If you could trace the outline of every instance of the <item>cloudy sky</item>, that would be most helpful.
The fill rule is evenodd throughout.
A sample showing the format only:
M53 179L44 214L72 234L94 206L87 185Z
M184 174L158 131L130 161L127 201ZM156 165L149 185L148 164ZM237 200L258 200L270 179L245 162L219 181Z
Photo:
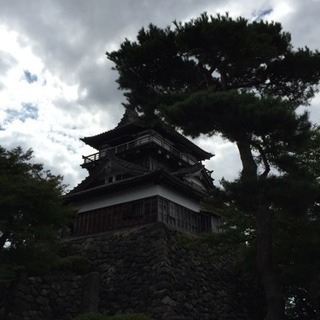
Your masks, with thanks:
M169 26L173 20L184 21L197 17L204 12L214 15L227 12L233 17L242 16L250 20L261 18L281 22L285 31L291 32L293 45L299 47L306 45L312 49L320 49L320 0L160 0L0 0L0 144L8 149L20 145L25 149L32 148L37 161L41 162L55 174L62 174L70 188L78 184L86 175L86 171L79 166L82 161L82 156L96 152L80 142L79 138L96 134L113 128L120 120L124 111L121 105L124 99L115 82L117 76L116 72L111 70L113 64L105 58L105 52L115 50L125 38L134 40L138 30L151 22L161 27ZM236 176L240 169L239 160L235 146L217 138L213 139L199 138L196 142L205 149L215 154L214 158L206 163L209 169L214 170L213 176L217 182L223 177L230 179ZM316 96L309 107L313 122L320 123L320 97Z

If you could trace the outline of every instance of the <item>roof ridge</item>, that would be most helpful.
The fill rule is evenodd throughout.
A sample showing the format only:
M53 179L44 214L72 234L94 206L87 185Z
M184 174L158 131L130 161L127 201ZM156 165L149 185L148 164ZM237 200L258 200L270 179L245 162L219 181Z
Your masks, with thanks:
M187 173L191 173L195 172L199 170L205 169L205 167L200 163L196 163L196 164L186 167L179 169L171 173L174 175L184 174Z
M119 127L124 126L131 123L135 123L139 120L139 116L137 112L134 109L130 108L126 108L124 113L123 116L120 121L116 127Z

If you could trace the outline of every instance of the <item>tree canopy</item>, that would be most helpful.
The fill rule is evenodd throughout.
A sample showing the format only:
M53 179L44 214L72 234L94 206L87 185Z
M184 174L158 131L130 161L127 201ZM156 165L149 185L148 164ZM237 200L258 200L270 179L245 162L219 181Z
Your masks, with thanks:
M320 74L320 53L306 48L293 48L290 34L283 31L280 23L261 21L250 22L243 18L234 19L226 15L209 16L205 14L186 23L174 22L174 28L160 28L150 24L147 29L143 28L138 32L136 41L125 40L117 51L107 52L107 57L114 62L119 75L117 82L127 98L126 108L132 108L142 112L147 119L157 114L176 127L181 128L184 133L195 137L201 134L211 135L218 134L235 143L238 149L242 165L241 175L234 182L224 182L224 204L229 212L232 207L237 214L238 229L246 233L253 229L253 241L257 264L265 291L267 306L266 320L285 319L286 281L280 273L281 265L280 252L286 257L284 265L297 262L303 246L311 241L309 235L315 235L319 224L312 224L312 213L317 212L319 200L318 161L318 128L313 128L307 112L297 112L298 106L307 105L319 88ZM312 230L302 242L295 242L295 249L284 255L288 242L299 229L303 233ZM281 238L278 233L281 228L287 230ZM308 155L311 149L313 155L311 164ZM320 274L311 272L316 279Z
M57 242L65 230L72 211L72 210L62 203L62 195L64 191L64 187L61 176L56 176L43 169L43 165L32 161L33 155L32 149L24 152L21 147L17 147L10 150L0 147L0 267L0 271L8 270L12 272L30 269L39 269L50 265L55 260L57 252L56 247Z
M283 31L279 23L259 21L248 22L245 18L233 19L227 15L214 17L203 14L198 18L185 23L174 22L175 29L166 28L162 29L151 24L147 30L143 28L138 32L137 41L124 40L118 51L107 53L108 58L115 63L115 69L119 74L117 82L127 98L127 107L139 109L147 116L152 116L156 110L170 123L182 129L184 133L194 136L201 134L211 135L219 133L237 144L243 164L243 172L256 174L256 165L250 160L249 147L260 153L266 149L266 143L285 144L292 148L298 148L297 143L305 138L310 127L307 114L297 115L295 111L297 107L308 103L318 89L320 74L320 55L318 51L313 52L306 47L295 50L292 45L290 34Z
M143 28L138 32L137 41L131 41L127 39L122 43L119 50L107 53L108 58L115 63L115 69L119 74L118 82L120 88L124 90L129 105L141 109L145 112L159 108L162 103L181 101L195 93L209 89L218 92L235 89L241 92L252 92L260 95L278 97L288 100L296 106L307 103L316 91L320 74L320 55L318 51L313 52L306 48L293 49L290 34L283 31L279 23L260 21L248 22L245 18L232 19L229 15L213 17L204 13L198 18L185 23L174 22L175 29L166 28L162 29L150 24L148 29Z

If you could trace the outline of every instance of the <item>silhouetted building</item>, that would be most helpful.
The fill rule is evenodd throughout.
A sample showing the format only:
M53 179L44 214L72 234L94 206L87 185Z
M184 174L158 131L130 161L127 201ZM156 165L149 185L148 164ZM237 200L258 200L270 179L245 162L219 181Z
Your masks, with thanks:
M215 232L218 228L218 217L211 213L201 211L201 200L208 195L213 186L211 174L200 162L213 156L203 150L158 118L150 122L143 121L134 111L126 111L118 126L112 130L93 136L80 139L99 151L83 158L84 162L81 166L89 171L89 176L71 191L66 197L78 210L74 225L74 235L77 236L147 224L159 221L178 229L192 233L207 232Z

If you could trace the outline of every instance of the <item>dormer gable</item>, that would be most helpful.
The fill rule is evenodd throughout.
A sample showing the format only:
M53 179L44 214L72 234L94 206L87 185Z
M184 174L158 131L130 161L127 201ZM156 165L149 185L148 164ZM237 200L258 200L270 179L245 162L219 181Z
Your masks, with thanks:
M208 171L202 164L198 163L194 165L184 168L173 173L173 175L174 175L190 185L191 186L196 189L200 189L203 191L207 191L211 189L212 189L213 181L211 174L212 172Z

